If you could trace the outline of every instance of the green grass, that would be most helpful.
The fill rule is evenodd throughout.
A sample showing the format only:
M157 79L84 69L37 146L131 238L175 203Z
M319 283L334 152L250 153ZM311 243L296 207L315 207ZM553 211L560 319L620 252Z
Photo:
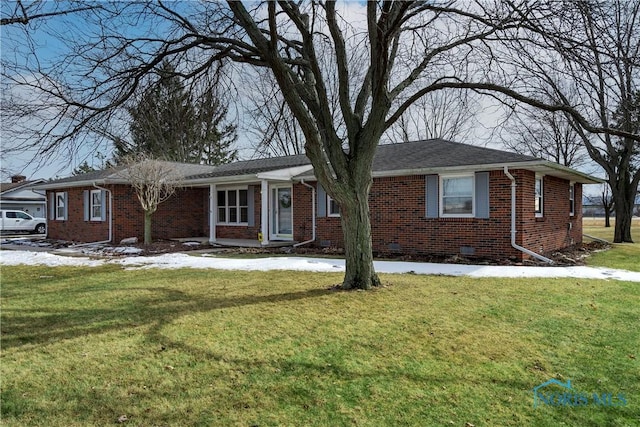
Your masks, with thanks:
M586 260L588 264L594 266L598 266L636 271L640 271L640 219L635 218L632 224L631 233L634 243L613 244L609 250L593 254ZM583 233L587 235L613 242L615 221L613 219L610 228L604 228L604 219L583 219ZM591 240L585 236L585 243Z
M341 280L341 275L285 272L236 272L185 270L153 270L123 271L113 266L96 268L65 268L3 267L2 272L2 426L101 426L115 424L120 416L127 415L126 425L140 426L281 425L327 426L438 425L513 426L532 425L631 426L640 423L640 337L636 326L640 313L640 287L637 283L579 280L479 279L406 275L381 276L386 287L368 292L338 292L327 289ZM533 407L533 387L551 378L570 379L577 393L623 393L629 403L618 407Z

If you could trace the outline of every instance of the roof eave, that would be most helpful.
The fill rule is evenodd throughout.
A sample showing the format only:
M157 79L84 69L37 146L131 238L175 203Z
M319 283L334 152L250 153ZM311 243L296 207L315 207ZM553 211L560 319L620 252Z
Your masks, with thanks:
M376 178L418 175L424 175L448 173L478 172L494 170L500 170L506 167L516 169L528 169L543 173L552 174L566 179L573 182L585 184L593 184L602 183L603 180L561 165L551 162L543 160L532 160L534 161L510 162L495 163L489 164L466 165L443 167L415 168L411 169L400 169L385 171L373 171L372 176ZM313 181L317 179L314 174L302 174L295 177L296 180L309 180Z

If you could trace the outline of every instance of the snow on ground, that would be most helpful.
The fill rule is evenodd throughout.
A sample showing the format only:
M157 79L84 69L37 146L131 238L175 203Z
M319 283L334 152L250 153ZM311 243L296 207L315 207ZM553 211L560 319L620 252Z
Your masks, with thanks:
M0 265L12 265L87 266L91 267L109 264L119 264L128 269L137 269L156 268L167 269L188 268L256 271L285 270L319 272L343 272L345 268L345 261L341 259L294 257L274 257L247 259L217 258L210 256L193 256L182 253L175 253L156 256L128 256L106 259L91 259L87 257L75 257L57 255L46 252L16 251L2 250L0 254ZM529 277L552 278L609 279L627 281L640 282L640 272L581 266L566 267L490 266L384 261L375 261L376 272L383 273L412 273L417 274L480 277L497 277L520 278Z

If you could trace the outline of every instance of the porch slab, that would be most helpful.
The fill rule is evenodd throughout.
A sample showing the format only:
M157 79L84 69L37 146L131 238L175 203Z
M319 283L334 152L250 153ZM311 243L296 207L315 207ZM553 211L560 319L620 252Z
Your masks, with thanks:
M217 238L213 245L223 247L261 248L268 248L292 246L298 242L293 241L271 241L266 245L261 244L258 240L248 239L231 239ZM188 237L186 238L178 238L170 239L181 243L188 242L198 242L202 244L209 244L209 237Z

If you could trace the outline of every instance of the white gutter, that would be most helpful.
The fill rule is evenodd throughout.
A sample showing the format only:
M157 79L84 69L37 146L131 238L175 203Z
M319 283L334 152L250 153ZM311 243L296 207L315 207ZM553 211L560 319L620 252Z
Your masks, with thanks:
M299 182L303 185L311 189L312 191L312 239L302 242L293 245L293 247L297 247L311 243L316 240L316 188L304 182L304 179Z
M104 191L108 193L109 205L109 236L108 240L99 241L79 244L70 246L73 247L80 247L93 245L107 243L111 243L112 239L113 219L113 211L112 206L113 208L112 195L111 190L98 186L95 182L91 185L96 188L100 190Z
M511 246L516 249L535 258L547 263L551 264L555 263L552 260L534 252L527 249L521 246L516 243L516 180L514 176L510 174L508 167L504 165L504 172L507 177L511 180Z

